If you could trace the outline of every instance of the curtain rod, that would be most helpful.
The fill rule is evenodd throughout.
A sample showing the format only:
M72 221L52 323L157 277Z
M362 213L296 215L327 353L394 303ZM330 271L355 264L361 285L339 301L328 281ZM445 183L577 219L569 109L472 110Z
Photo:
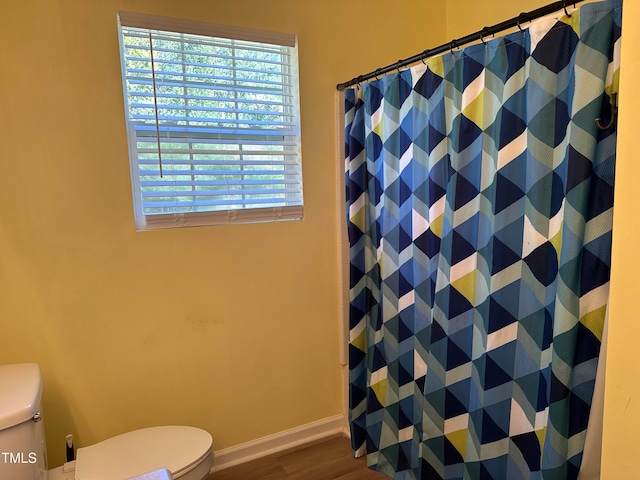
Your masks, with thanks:
M561 0L539 8L530 12L522 12L518 16L489 27L485 27L481 30L431 49L426 50L409 58L399 60L395 64L391 64L385 67L379 68L372 72L356 77L349 81L336 86L337 90L342 91L351 86L391 72L434 56L478 40L484 42L484 38L509 29L515 27L521 28L521 24L529 22L564 9L565 13L569 16L567 9L568 5L575 5L586 0Z

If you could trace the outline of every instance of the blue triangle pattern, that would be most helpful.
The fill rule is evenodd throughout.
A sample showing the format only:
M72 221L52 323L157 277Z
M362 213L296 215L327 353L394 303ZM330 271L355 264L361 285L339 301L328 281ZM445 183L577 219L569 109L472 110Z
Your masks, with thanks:
M618 70L622 1L610 0L582 5L579 14L459 50L345 92L345 174L350 264L349 407L353 449L366 452L369 465L402 479L485 479L576 478L582 458L581 444L589 419L610 277L616 131L598 132L592 117L607 113ZM514 399L528 420L512 411ZM535 416L537 433L530 431ZM537 423L548 414L546 426ZM481 116L473 108L482 104Z

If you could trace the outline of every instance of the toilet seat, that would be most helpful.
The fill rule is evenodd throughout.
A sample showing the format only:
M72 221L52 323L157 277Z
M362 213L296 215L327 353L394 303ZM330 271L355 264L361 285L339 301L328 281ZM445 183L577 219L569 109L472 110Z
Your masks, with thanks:
M212 438L209 433L199 428L180 426L160 426L141 429L119 435L87 447L79 448L77 452L75 476L76 480L106 480L125 479L163 468L169 469L174 479L192 480L190 477L200 480L207 475L213 463Z

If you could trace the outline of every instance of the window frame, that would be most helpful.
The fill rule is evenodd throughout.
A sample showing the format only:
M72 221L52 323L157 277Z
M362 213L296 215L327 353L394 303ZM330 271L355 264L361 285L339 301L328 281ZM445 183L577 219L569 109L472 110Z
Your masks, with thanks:
M297 47L297 39L295 35L228 25L166 17L125 11L119 11L117 15L126 127L128 140L128 148L136 230L140 231L170 228L290 220L298 220L304 217L302 177L299 85ZM138 139L145 136L139 136L130 118L129 95L127 87L127 69L125 63L125 45L122 28L135 28L161 32L169 32L275 45L289 48L288 53L290 57L287 74L291 75L291 92L287 92L293 99L290 111L292 116L294 136L282 135L281 144L293 145L293 149L289 151L283 150L283 169L291 168L298 180L292 183L298 192L291 205L274 206L251 208L232 208L202 211L150 214L144 212L138 160ZM241 148L243 134L237 133L235 140ZM158 131L157 141L161 144L159 131L160 127L156 120L155 124ZM157 71L152 69L154 77ZM157 98L155 91L152 98ZM294 159L291 163L288 158ZM283 180L287 179L285 174Z

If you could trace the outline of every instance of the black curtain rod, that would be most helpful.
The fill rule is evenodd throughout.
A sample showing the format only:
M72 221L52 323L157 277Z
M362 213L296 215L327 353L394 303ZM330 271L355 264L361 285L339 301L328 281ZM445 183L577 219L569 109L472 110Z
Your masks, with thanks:
M558 1L529 12L524 12L513 18L490 27L485 27L479 31L431 49L426 50L409 58L397 62L363 75L356 77L349 81L336 86L337 90L342 91L351 86L377 77L399 69L453 49L479 40L483 42L486 37L496 34L514 27L521 28L521 25L534 20L559 11L564 10L568 15L567 7L585 1L581 0L570 1L565 0Z

